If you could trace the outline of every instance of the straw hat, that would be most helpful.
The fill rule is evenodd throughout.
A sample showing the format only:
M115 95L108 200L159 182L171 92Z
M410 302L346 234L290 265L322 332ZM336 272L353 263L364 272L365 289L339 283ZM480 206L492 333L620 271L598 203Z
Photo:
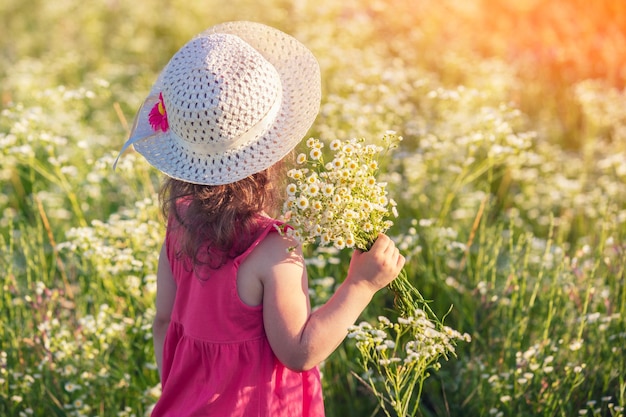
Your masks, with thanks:
M166 65L137 114L130 136L119 155L131 145L152 165L170 177L196 184L217 185L231 183L268 168L279 161L295 147L309 130L319 111L321 92L319 67L312 53L296 39L280 31L258 23L246 22L228 22L213 27L199 34L181 48Z

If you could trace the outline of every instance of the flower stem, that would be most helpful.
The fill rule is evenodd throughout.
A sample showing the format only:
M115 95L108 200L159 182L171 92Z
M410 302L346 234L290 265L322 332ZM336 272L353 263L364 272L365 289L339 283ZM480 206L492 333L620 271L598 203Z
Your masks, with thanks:
M427 302L416 287L409 281L408 276L404 267L397 278L388 285L388 287L394 294L394 305L395 307L402 317L409 317L414 315L417 309L421 309L426 312L439 323L439 321Z

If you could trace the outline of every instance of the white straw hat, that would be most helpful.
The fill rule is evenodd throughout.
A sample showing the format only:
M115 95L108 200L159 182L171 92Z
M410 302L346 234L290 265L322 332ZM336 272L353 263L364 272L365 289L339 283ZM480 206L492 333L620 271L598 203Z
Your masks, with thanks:
M246 22L228 22L213 27L199 34L181 48L166 65L137 114L131 133L120 154L131 145L152 165L170 177L196 184L217 185L231 183L268 168L283 158L302 140L317 116L321 97L320 73L318 63L310 51L296 39L278 30L258 23Z

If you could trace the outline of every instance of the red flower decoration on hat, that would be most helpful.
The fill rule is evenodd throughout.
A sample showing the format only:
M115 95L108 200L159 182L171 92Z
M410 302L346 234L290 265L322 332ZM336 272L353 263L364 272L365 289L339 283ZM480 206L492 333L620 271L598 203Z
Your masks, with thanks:
M163 100L162 92L159 95L159 100L154 106L151 110L149 114L149 122L153 129L153 130L165 132L169 129L169 125L167 117L167 112Z

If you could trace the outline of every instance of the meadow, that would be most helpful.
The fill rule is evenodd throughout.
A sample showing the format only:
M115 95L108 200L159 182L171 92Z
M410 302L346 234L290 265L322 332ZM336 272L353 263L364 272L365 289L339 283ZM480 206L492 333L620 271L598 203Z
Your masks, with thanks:
M626 4L620 1L538 0L345 0L196 1L118 0L4 0L0 5L0 248L0 416L147 416L160 392L151 339L157 257L165 229L156 194L162 177L134 152L125 153L115 171L111 168L138 107L167 59L193 35L214 24L229 20L255 20L280 28L308 45L320 61L323 83L322 107L310 135L326 142L354 137L378 144L386 131L394 130L405 139L381 166L379 175L398 204L399 217L389 232L406 256L409 278L449 326L472 337L426 379L417 416L625 416L626 400ZM383 416L377 401L360 381L359 354L349 338L321 365L327 416ZM313 306L324 302L346 273L350 252L310 249L306 253ZM381 315L393 318L392 295L383 289L364 313L362 319L373 322Z

